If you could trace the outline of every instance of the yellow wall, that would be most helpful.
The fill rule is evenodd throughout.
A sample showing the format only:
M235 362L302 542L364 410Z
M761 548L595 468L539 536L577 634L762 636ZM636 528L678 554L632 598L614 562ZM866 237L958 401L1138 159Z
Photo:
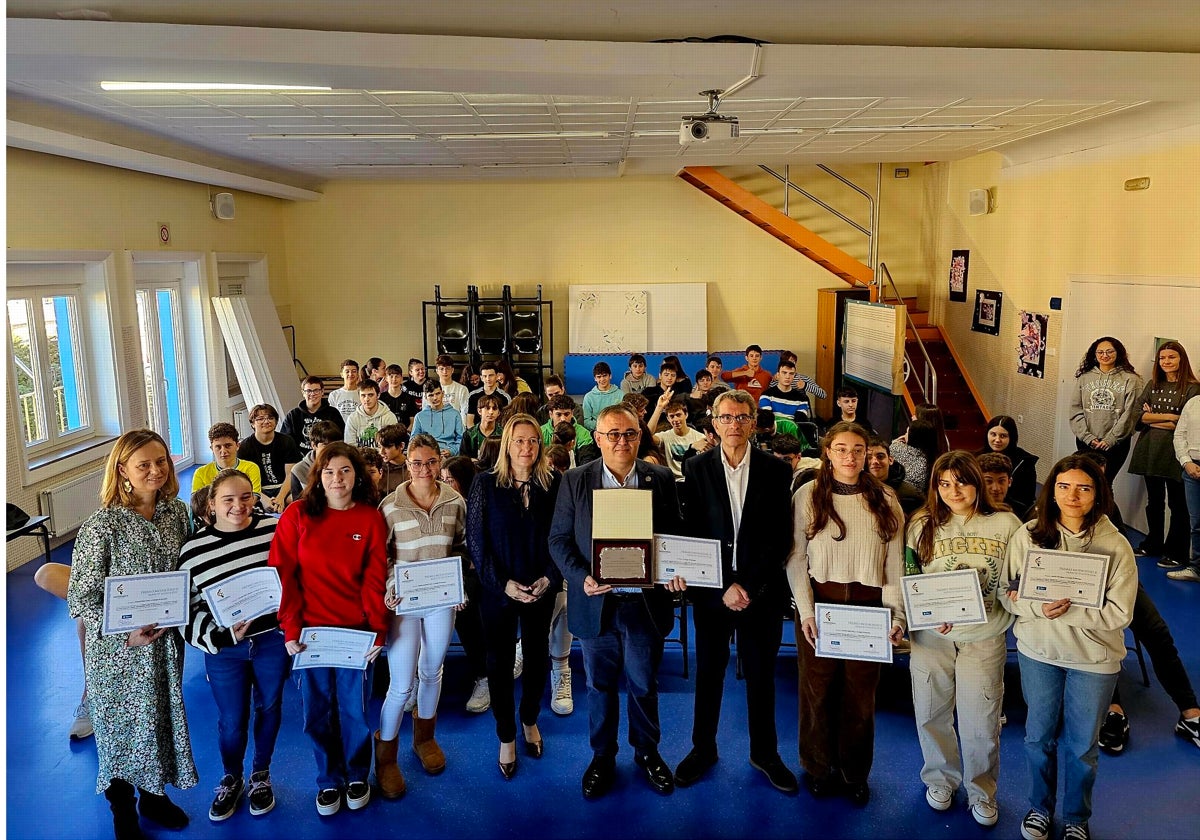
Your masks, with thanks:
M446 296L462 296L468 283L496 293L507 282L517 294L531 293L538 282L555 307L555 361L567 351L567 297L570 284L708 282L708 348L720 351L754 344L797 351L802 371L813 371L816 289L843 283L692 187L675 177L641 177L602 181L471 183L418 183L340 182L328 185L321 202L289 204L285 211L292 316L297 327L298 355L310 370L333 371L343 357L381 356L389 362L421 354L421 300L431 299L438 283ZM895 201L907 201L911 211L904 222L915 235L922 191L917 179Z
M7 245L10 249L76 251L244 252L265 253L268 258L271 293L278 304L285 305L288 297L286 257L281 224L282 200L245 193L236 193L236 220L216 221L208 208L209 193L219 191L203 185L9 148L7 152ZM10 431L18 428L15 410L6 392L7 416L6 456L7 468L6 499L33 513L38 511L37 492L95 468L94 463L29 487L22 487L19 451ZM9 569L38 555L34 539L25 539L9 544L8 565ZM115 335L121 335L121 325L136 325L136 306L130 289L127 299L112 301L118 321ZM143 393L141 370L120 370L132 394ZM168 247L159 244L157 234L159 222L170 223L172 241Z
M926 236L934 245L928 249L928 275L933 277L934 319L946 328L992 414L1025 415L1019 433L1022 446L1041 457L1041 475L1052 465L1055 423L1064 422L1045 408L1055 406L1060 372L1072 374L1079 360L1056 355L1062 333L1062 313L1049 310L1049 297L1066 295L1068 275L1178 276L1196 278L1200 273L1200 238L1196 237L1195 198L1200 192L1200 146L1192 144L1151 151L1116 154L1111 150L1074 155L1005 170L999 154L984 154L959 162L935 165L926 180ZM1050 314L1049 347L1044 380L1016 374L1017 310ZM995 337L971 331L975 291L982 288L1004 292L1001 334ZM970 249L968 302L948 302L947 283L951 250ZM967 191L995 186L998 206L992 214L974 217L967 215ZM1150 190L1126 193L1122 185L1127 178L1151 177Z

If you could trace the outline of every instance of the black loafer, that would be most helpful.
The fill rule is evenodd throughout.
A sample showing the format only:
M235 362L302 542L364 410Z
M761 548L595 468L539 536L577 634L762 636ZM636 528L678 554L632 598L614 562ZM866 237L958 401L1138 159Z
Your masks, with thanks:
M674 781L672 773L659 754L655 753L643 755L635 755L635 763L642 771L647 781L658 793L666 795L672 793L674 789Z
M775 756L767 761L758 762L752 757L749 762L751 766L764 774L772 786L778 790L787 794L794 794L798 792L798 786L796 778L779 757Z
M582 792L585 799L593 800L601 797L610 790L615 780L615 762L614 758L595 756L582 777Z
M677 767L674 776L675 784L680 787L687 787L699 781L718 760L718 756L715 751L711 753L703 752L693 749L680 763Z
M840 791L840 786L837 780L831 777L818 777L805 771L802 776L803 785L813 797L819 799L828 798L837 795Z
M847 784L847 796L852 805L858 807L864 807L869 803L870 797L870 789L868 783L864 782Z

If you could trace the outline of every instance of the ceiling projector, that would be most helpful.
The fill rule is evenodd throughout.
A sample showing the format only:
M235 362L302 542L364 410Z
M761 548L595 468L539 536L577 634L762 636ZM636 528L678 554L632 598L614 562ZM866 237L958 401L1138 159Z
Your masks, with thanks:
M737 117L716 114L711 112L700 115L684 116L681 122L679 137L680 145L688 145L694 142L705 142L709 140L730 140L739 137L739 126Z

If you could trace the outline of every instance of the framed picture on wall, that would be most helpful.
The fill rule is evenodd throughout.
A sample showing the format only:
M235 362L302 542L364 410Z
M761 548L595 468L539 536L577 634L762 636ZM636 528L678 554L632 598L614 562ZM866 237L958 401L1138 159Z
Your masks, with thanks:
M1002 293L997 291L977 290L973 319L972 330L998 336L1000 329L1000 324L1002 301Z
M964 303L967 299L967 285L969 265L969 250L953 250L949 278L949 300Z
M1044 378L1044 372L1049 315L1020 311L1019 315L1020 327L1018 339L1018 373L1037 378Z

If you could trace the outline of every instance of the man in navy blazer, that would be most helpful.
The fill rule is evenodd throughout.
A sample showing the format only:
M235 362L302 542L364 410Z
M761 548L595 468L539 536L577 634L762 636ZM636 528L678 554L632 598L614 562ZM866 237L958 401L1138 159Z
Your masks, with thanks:
M715 397L712 419L722 445L684 461L684 511L689 535L721 541L723 589L690 589L697 657L692 750L676 768L676 784L686 787L698 781L718 759L716 739L731 637L736 629L738 650L745 678L751 766L763 772L774 787L788 794L797 792L796 778L779 757L775 716L775 667L782 634L782 620L791 595L784 567L792 547L791 470L786 462L749 444L757 411L753 396L735 389Z
M613 405L599 412L595 437L602 458L564 473L549 536L551 556L568 582L568 629L580 639L588 685L589 735L594 756L582 779L584 798L595 799L607 792L615 779L615 759L618 749L619 707L618 681L623 672L627 683L629 737L636 763L654 790L667 795L674 790L673 775L657 751L660 737L656 675L663 651L663 640L674 624L672 592L682 591L687 585L678 577L667 586L627 590L599 584L592 575L592 495L595 490L626 488L649 491L652 495L654 532L680 534L681 524L674 479L669 470L636 459L640 431L638 419L625 405Z

